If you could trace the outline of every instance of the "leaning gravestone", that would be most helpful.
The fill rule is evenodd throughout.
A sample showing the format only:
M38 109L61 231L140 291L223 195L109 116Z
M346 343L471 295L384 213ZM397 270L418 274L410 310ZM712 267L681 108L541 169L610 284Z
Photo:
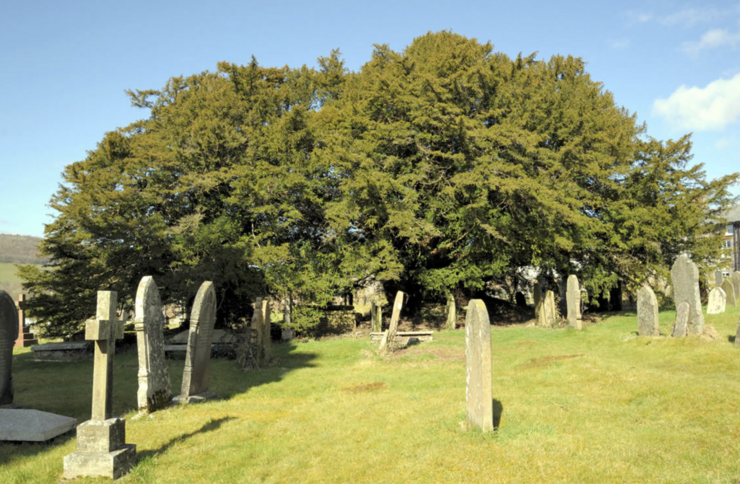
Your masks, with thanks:
M77 426L77 451L64 457L64 479L73 479L79 477L105 477L116 479L131 469L136 462L136 445L125 443L125 419L112 416L113 370L113 361L115 353L115 340L123 338L123 322L116 318L117 293L113 291L98 291L96 319L88 322L85 331L85 338L95 342L92 412L92 419Z
M470 427L479 429L485 432L493 431L492 380L492 357L490 323L485 304L480 299L469 300L465 325L466 337L466 396L467 422Z
M732 273L732 275L731 280L733 284L735 291L735 299L738 304L740 304L740 271L736 271Z
M645 285L638 291L637 302L638 328L640 336L659 336L658 303L657 299L653 291L648 285Z
M725 312L726 308L726 294L724 290L720 287L716 287L710 291L708 297L707 314L720 314Z
M684 301L677 305L677 309L676 320L674 325L671 337L685 337L687 334L687 327L690 316L691 309L689 303Z
M567 303L567 317L569 326L580 331L582 328L581 314L580 307L580 289L578 280L576 275L569 275L567 282L567 289L566 293Z
M673 289L673 297L677 308L683 302L689 303L688 331L693 334L702 334L704 329L704 317L702 311L699 286L699 272L697 266L685 255L680 255L675 261L671 270L671 274Z
M212 282L208 281L201 285L194 301L191 314L186 357L183 375L181 394L177 398L177 402L182 404L200 402L216 396L209 388L211 348L212 342L212 333L216 318L216 294Z
M7 292L0 290L0 406L8 406L12 405L14 396L12 376L12 364L13 348L18 335L18 313L14 301Z
M172 403L172 394L168 368L165 358L164 341L163 331L165 323L160 296L156 284L151 276L145 276L141 281L137 290L135 302L135 328L137 335L138 358L139 362L138 381L139 385L137 396L139 413L149 413L167 407Z
M729 280L724 280L721 286L724 291L726 295L726 304L733 306L737 306L737 301L735 295L735 291L734 284Z
M389 327L386 334L382 338L379 349L383 351L393 352L395 348L395 341L398 329L398 325L400 320L400 313L404 303L405 292L398 291L395 298L393 306L392 315Z

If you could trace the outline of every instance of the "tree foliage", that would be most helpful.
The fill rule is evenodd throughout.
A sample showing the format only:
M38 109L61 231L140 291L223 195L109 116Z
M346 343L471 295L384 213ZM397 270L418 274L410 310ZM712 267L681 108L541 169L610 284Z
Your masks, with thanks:
M487 45L447 31L420 36L401 53L379 44L360 72L347 72L338 50L318 60L318 68L263 68L254 59L246 67L220 62L217 72L169 79L164 89L129 92L134 105L149 110L148 118L107 134L85 160L66 167L63 184L50 203L59 214L47 228L41 251L51 257L51 271L24 267L21 273L34 296L29 306L53 335L69 334L90 314L96 290L107 287L129 296L143 275L154 275L168 301L189 301L203 280L212 280L219 290L220 320L232 322L245 315L250 298L266 292L320 304L373 278L422 298L455 292L480 293L493 283L520 281L523 267L538 267L548 277L576 272L597 295L622 280L635 287L650 275L663 274L677 254L687 251L702 262L718 257L718 213L733 201L728 191L737 174L707 182L700 165L690 166L690 137L664 142L651 139L633 115L616 105L611 94L590 78L581 59L563 55L540 61L533 55L510 58Z

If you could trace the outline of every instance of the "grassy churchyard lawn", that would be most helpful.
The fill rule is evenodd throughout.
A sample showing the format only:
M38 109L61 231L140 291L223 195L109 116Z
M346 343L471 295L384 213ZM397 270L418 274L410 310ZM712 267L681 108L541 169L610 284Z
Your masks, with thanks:
M169 408L135 420L137 360L135 349L116 355L114 413L126 416L127 442L137 444L138 464L121 483L348 482L437 482L740 483L740 348L733 347L739 309L730 307L726 314L706 316L706 322L718 329L719 339L654 337L638 338L635 313L612 315L596 323L584 322L584 331L515 327L492 327L493 394L502 409L499 430L486 434L465 429L465 393L464 330L435 333L434 341L417 345L385 358L377 357L366 338L274 344L275 365L263 371L239 372L234 361L213 360L210 385L223 399L201 404ZM30 349L14 350L15 404L75 417L81 422L90 419L92 361L61 363L31 361ZM72 434L58 438L51 444L0 444L0 483L59 482L63 456L76 450ZM184 361L170 361L172 388L178 393ZM667 310L660 315L662 333L669 333L676 314Z

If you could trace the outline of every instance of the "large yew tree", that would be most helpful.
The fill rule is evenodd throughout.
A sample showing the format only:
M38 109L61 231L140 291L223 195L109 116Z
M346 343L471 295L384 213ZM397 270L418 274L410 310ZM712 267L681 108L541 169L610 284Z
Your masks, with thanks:
M33 297L28 305L50 335L68 335L93 311L95 290L109 288L131 297L141 276L154 275L166 300L188 302L203 280L212 280L218 289L221 321L233 322L244 315L250 298L265 293L321 304L371 279L411 292L417 300L451 293L479 294L492 284L522 285L522 267L539 267L547 278L575 272L596 295L622 281L635 288L649 276L664 275L678 253L687 252L706 264L720 255L720 213L732 200L728 188L738 175L707 181L700 165L691 165L690 137L664 142L650 138L632 114L616 105L611 94L590 78L581 59L561 56L539 61L534 55L510 58L487 45L447 31L420 36L401 53L381 44L358 73L347 72L337 51L319 61L318 69L219 64L218 72L171 79L162 90L130 92L134 105L150 110L148 118L106 135L85 160L66 167L63 185L50 202L59 215L47 228L42 250L52 261L47 271L25 266L20 270Z

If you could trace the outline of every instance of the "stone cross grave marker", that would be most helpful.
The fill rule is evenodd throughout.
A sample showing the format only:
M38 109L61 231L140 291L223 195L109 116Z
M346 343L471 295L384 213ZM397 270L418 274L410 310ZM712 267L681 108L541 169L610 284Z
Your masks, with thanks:
M191 313L190 325L182 383L181 393L177 400L180 404L199 402L216 397L215 393L209 390L210 368L213 329L216 318L216 294L212 282L206 281L200 287L196 295Z
M733 284L735 291L735 299L738 304L740 304L740 271L736 271L732 273L731 280Z
M581 314L580 307L580 289L578 279L576 275L570 275L567 280L567 289L566 293L567 303L567 318L569 326L580 331L582 328Z
M382 350L386 350L391 353L395 348L395 341L400 319L400 313L404 303L405 293L398 291L395 297L389 328L381 341L380 348Z
M676 320L674 324L672 333L671 337L685 337L687 334L687 327L690 315L691 308L688 302L685 301L678 304L677 309Z
M172 393L168 367L165 357L163 329L164 331L165 321L159 292L152 276L145 276L140 282L137 290L135 302L135 328L137 336L138 358L139 365L138 378L139 387L137 392L138 410L142 413L149 413L169 406L172 402Z
M724 291L726 295L726 304L733 306L737 306L737 303L735 295L735 289L733 283L729 280L724 280L721 286Z
M637 300L638 330L640 336L659 336L658 302L653 290L647 285L643 285L641 289L638 291Z
M136 445L125 443L125 419L112 417L113 363L115 352L115 339L122 339L124 321L119 321L116 315L117 293L113 291L98 291L96 318L86 323L85 338L94 341L95 347L93 385L92 419L77 426L77 451L64 457L64 479L71 479L81 477L96 477L100 476L115 479L127 472L136 462Z
M697 266L685 255L680 255L675 261L672 267L671 272L674 299L677 309L681 302L686 302L689 304L688 331L693 334L702 334L704 329L704 317L702 311L699 287L699 272Z
M18 309L18 336L15 342L15 347L29 347L38 344L37 338L36 340L33 334L25 327L25 305L26 303L25 294L20 293L18 297L18 301L17 305Z
M7 292L0 290L0 406L9 406L13 404L14 394L12 376L12 364L13 348L18 335L18 313L14 302Z
M465 323L466 339L466 395L467 423L472 428L477 428L485 432L493 430L492 372L492 359L490 322L485 305L482 300L474 299L469 301Z
M726 308L726 294L724 290L720 287L716 287L710 291L708 297L707 314L720 314L725 312Z

